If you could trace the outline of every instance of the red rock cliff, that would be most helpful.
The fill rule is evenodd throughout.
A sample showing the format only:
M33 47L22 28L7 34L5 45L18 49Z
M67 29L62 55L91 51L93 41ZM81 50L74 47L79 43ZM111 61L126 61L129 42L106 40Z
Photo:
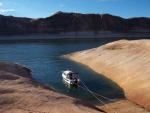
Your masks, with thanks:
M53 15L49 17L45 18L33 19L25 18L21 18L4 16L0 15L0 34L10 34L29 33L44 33L57 34L61 33L78 32L82 32L86 31L89 32L93 32L96 34L100 32L104 32L124 33L128 33L139 32L150 33L150 19L144 17L138 18L124 19L120 17L111 15L109 14L90 14L70 13L58 12Z

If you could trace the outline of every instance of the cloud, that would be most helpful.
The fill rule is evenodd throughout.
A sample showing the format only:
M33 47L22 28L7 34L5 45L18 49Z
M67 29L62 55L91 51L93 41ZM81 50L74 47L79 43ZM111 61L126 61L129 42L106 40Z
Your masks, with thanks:
M64 7L64 4L61 4L58 6L63 7Z
M0 9L0 12L1 14L4 13L16 11L13 9Z
M16 10L13 8L8 8L7 6L11 4L11 2L7 2L3 3L0 2L0 14L11 12L14 12ZM16 4L15 2L14 4Z

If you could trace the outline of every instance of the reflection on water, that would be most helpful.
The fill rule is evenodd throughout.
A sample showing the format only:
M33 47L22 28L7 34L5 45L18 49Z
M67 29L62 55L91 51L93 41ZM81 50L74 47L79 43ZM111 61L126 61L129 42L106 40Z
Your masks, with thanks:
M69 84L67 83L63 80L62 80L64 85L66 85L64 86L70 90L74 90L74 89L78 90L79 89L79 85L75 84Z
M87 67L83 66L84 65L69 60L61 57L59 56L73 52L92 48L97 47L108 42L109 41L89 41L83 42L85 41L79 42L81 41L61 42L56 41L50 42L52 41L47 41L45 42L27 42L23 43L15 42L0 43L0 60L3 61L7 61L16 62L24 65L28 67L32 70L32 77L38 81L39 82L53 88L54 89L59 92L73 97L85 100L91 102L96 102L96 100L90 93L79 87L78 88L70 86L67 86L62 80L61 72L67 69L71 70L80 74L81 79L91 91L106 96L110 98L114 98L122 96L123 94L122 90L114 83L110 81L106 78L93 71Z

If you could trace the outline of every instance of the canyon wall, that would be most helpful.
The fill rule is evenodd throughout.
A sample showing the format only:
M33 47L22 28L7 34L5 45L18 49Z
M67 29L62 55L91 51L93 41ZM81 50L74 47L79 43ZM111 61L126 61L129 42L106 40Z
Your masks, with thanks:
M108 14L86 14L74 13L58 12L53 15L46 18L31 19L29 18L21 18L17 17L7 16L0 15L0 34L2 35L23 34L34 34L32 33L39 34L41 33L45 34L45 33L53 35L66 36L70 37L73 36L89 37L87 36L93 37L97 36L98 37L106 37L104 36L112 37L119 36L123 37L132 35L136 37L136 36L141 35L142 36L146 34L150 37L150 18L143 17L126 19Z

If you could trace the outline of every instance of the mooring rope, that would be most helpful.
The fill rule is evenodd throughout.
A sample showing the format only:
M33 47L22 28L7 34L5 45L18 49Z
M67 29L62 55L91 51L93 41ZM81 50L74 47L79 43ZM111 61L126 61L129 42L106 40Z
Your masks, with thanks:
M93 92L90 90L94 94L100 97L104 98L103 98L113 102L113 103L116 99L110 99L111 98L105 97L106 96L101 95L94 92ZM87 86L81 81L84 86L84 87L81 86L79 86L82 87L83 89L85 89L85 90L88 89L89 90L89 88L87 88ZM80 76L78 75L79 79L81 80ZM86 87L84 88L84 87ZM86 88L86 89L85 88Z
M108 107L110 109L115 113L117 113L115 110L105 103L95 95L92 91L88 89L86 85L82 82L82 84L86 87L88 92L89 92L99 101L104 105Z
M101 100L101 99L98 98L96 95L100 96L99 96L109 100L112 101L112 99L109 99L110 98L104 97L105 96L100 95L93 92L81 81L82 84L84 85L84 87L81 86L75 83L77 85L83 89L91 93L97 100L100 101L102 104L108 107L109 109L112 110L114 113L118 113L115 110ZM86 87L84 88L84 87ZM80 77L79 77L80 78ZM81 79L80 80L81 80ZM113 101L114 101L114 100Z
M111 99L101 95L91 91L93 94L103 98L113 102L115 101L115 99ZM87 91L88 91L88 88L83 88L86 86L83 87L77 84L75 85L77 85L83 89ZM83 83L82 82L82 84L83 84Z

